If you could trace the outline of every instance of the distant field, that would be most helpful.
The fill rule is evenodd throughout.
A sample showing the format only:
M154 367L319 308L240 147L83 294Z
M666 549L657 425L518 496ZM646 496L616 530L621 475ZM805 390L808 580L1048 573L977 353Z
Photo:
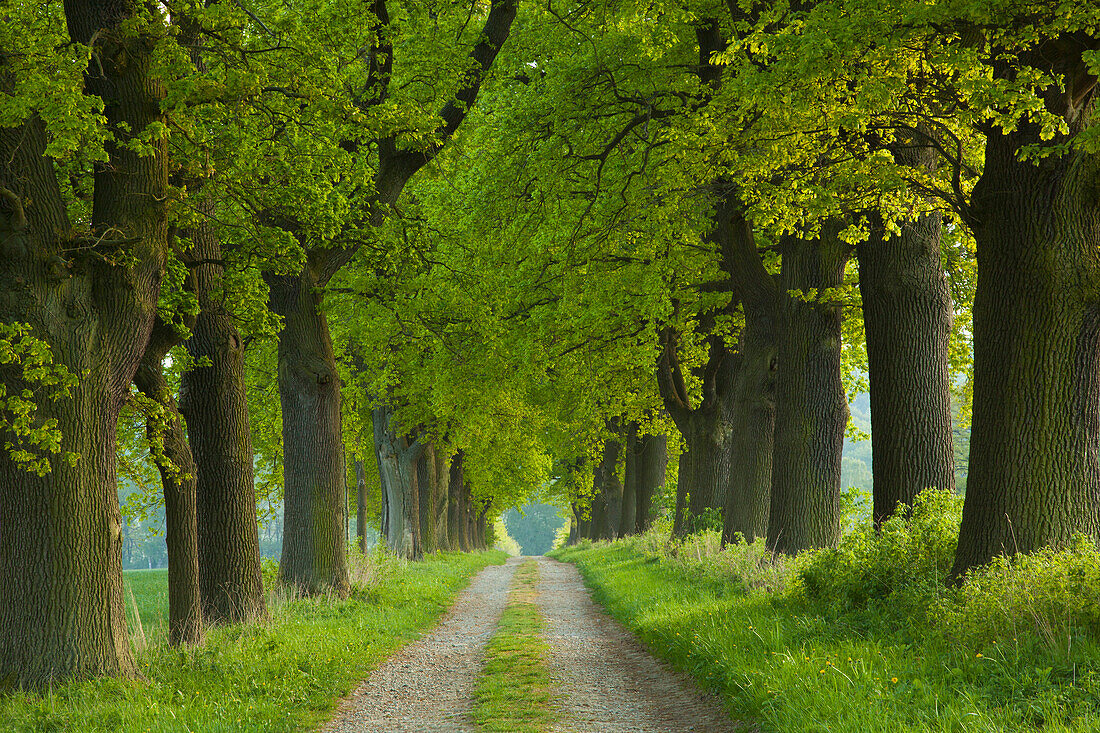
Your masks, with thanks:
M138 627L134 611L135 604L147 640L151 643L158 643L166 639L168 620L168 569L155 570L134 570L124 571L124 583L125 601L131 636L137 633Z

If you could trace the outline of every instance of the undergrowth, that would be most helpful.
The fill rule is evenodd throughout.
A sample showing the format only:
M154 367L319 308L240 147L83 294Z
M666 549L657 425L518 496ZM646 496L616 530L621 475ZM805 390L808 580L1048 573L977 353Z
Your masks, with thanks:
M724 696L734 716L774 731L1077 731L1100 730L1100 555L1085 538L1070 548L999 560L969 575L959 588L947 582L955 548L960 506L948 492L925 492L911 510L887 522L880 533L863 524L848 533L837 548L805 553L792 560L772 556L759 541L720 548L717 533L706 532L670 543L664 526L642 536L611 543L586 544L553 552L553 556L576 563L602 603L658 653Z
M471 577L487 565L505 561L501 551L472 554L438 554L416 563L404 563L380 552L353 558L354 589L349 598L292 599L272 585L269 591L272 621L266 624L227 626L210 630L203 645L174 650L163 643L166 612L166 574L152 571L126 575L150 646L136 658L144 680L101 679L53 688L42 694L17 693L0 696L0 731L68 731L97 732L192 731L211 733L245 731L297 731L314 729L328 718L334 705L387 656L436 620ZM136 633L136 618L130 610L131 630Z

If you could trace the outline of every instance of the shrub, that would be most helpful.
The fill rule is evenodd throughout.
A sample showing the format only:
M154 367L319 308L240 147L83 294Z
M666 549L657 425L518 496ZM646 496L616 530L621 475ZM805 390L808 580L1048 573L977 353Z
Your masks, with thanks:
M1015 642L1026 635L1039 638L1050 650L1069 654L1074 644L1083 637L1100 640L1100 554L1093 540L1081 535L1069 548L1059 550L1048 548L1031 554L996 558L988 565L971 571L963 581L958 605L944 609L944 621L947 633L965 645L978 648L997 642Z
M866 520L842 539L838 547L804 553L795 562L801 593L813 607L835 614L868 611L900 621L927 623L929 614L945 590L945 583L953 563L961 515L961 498L948 491L929 489L918 496L911 511L903 505L877 532Z

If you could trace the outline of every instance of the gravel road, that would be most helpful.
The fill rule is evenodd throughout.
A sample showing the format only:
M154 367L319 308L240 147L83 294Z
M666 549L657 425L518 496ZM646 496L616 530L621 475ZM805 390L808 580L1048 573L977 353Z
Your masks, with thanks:
M477 730L469 719L470 698L482 665L483 649L495 631L507 599L508 589L519 558L512 558L503 566L490 566L483 570L459 596L454 605L435 629L418 641L405 647L374 671L364 684L343 703L334 720L325 730L334 733L464 733Z
M545 637L550 650L550 671L555 684L560 722L552 730L573 733L720 733L743 730L731 721L714 698L701 693L689 680L649 654L636 639L594 604L574 566L539 557L538 607L546 622ZM330 733L463 733L476 731L469 718L470 698L480 670L484 647L496 629L517 563L529 558L511 558L505 566L490 566L477 576L433 632L404 648L371 674L370 678L342 704L333 721L324 730Z
M561 695L561 723L553 730L586 733L722 733L744 730L732 721L714 697L705 695L687 678L650 654L634 637L593 602L575 566L540 557L539 608L546 622L545 637L550 649L551 673Z

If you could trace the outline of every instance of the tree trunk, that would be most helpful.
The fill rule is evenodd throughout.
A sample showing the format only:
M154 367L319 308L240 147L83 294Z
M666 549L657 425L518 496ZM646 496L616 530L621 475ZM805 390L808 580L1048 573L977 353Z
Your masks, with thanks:
M873 461L873 517L876 527L893 514L899 502L911 507L919 491L931 487L953 491L955 486L948 351L952 320L952 303L940 255L941 217L936 213L903 224L901 233L885 240L881 226L876 227L869 242L857 248L869 370Z
M188 440L196 465L196 486L199 578L205 623L239 623L268 618L261 571L254 478L254 458L244 375L244 344L223 301L223 255L220 243L207 223L192 230L192 248L184 258L190 261L200 312L185 347L196 364L182 376L179 407L187 422Z
M171 326L158 320L134 379L137 388L165 411L162 416L146 415L147 433L162 480L165 508L165 524L168 561L169 645L196 644L202 641L203 627L199 574L196 496L196 466L185 436L183 421L163 373L163 361L171 345L179 342Z
M66 397L54 400L36 394L35 428L55 419L62 453L78 454L73 462L52 455L46 476L26 471L5 447L0 449L0 680L16 687L43 688L52 683L102 675L135 676L124 610L121 562L121 523L116 484L116 424L152 329L168 244L164 202L168 197L165 139L146 140L142 154L126 145L154 123L164 124L160 106L165 91L151 76L153 40L138 27L126 34L116 31L130 6L104 6L73 0L64 6L71 40L93 46L94 57L85 78L86 94L103 98L106 126L116 137L105 145L109 160L95 165L90 238L75 242L51 159L45 156L47 133L36 116L15 127L0 128L0 324L27 323L33 336L48 345L54 365L62 365L79 380ZM0 368L0 383L11 396L39 386L26 381L20 368ZM125 264L117 265L101 252L123 251ZM20 440L8 432L3 440Z
M468 545L464 538L463 527L465 523L464 472L464 454L460 449L452 459L449 471L448 498L448 533L450 549L454 551L468 551Z
M359 550L363 553L367 552L366 526L367 522L366 485L364 465L362 459L355 459L354 468L356 482L357 510L357 518L356 533Z
M320 298L312 272L307 268L298 276L265 276L270 288L271 309L285 319L278 340L278 378L281 404L284 459L284 534L279 579L309 595L331 590L342 596L349 591L345 536L345 455L342 436L340 387L326 315L319 309Z
M639 452L637 460L637 473L638 479L637 488L636 533L642 533L648 530L653 520L654 512L652 504L653 498L664 485L668 459L667 452L667 437L663 435L643 435L639 442Z
M619 477L618 466L621 449L621 444L618 439L609 438L604 443L602 461L597 470L602 472L603 476L602 485L603 507L603 525L599 530L602 539L616 539L620 533L623 497L623 484Z
M1020 146L1027 144L1061 144L1064 138L1043 143L1035 126L1023 122L1017 131L1007 135L995 130L987 137L984 173L974 191L978 268L977 289L974 304L974 405L968 483L954 573L957 577L996 556L1067 544L1075 533L1100 534L1100 477L1098 473L1100 350L1100 209L1096 196L1100 157L1079 151L1045 159L1038 165L1016 159ZM1057 97L1048 100L1048 107L1065 113L1074 134L1090 116L1090 104L1073 117L1074 108L1058 109L1066 101ZM1057 57L1053 45L1042 58L1055 60L1070 81L1096 80L1083 73L1069 74L1073 59Z
M455 549L450 543L449 528L449 487L450 465L451 459L447 450L441 450L437 448L435 452L435 462L431 493L436 536L437 540L437 549L447 551Z
M677 423L686 444L686 450L680 457L680 469L677 491L686 495L686 511L681 511L674 523L674 534L681 537L702 528L701 521L707 511L722 507L730 475L732 439L731 423L720 416L717 404L713 410L697 409ZM687 480L686 487L679 483Z
M423 554L430 554L436 552L439 548L436 533L436 524L434 520L432 491L435 480L433 473L435 469L435 446L425 436L425 445L416 462L416 467L418 502L418 521L420 530L421 546Z
M781 326L779 340L772 492L767 539L771 549L791 555L805 549L834 545L839 540L840 526L839 488L843 437L849 415L840 373L842 306L835 302L808 301L788 294L781 303ZM805 241L787 237L782 244L782 292L821 290L841 286L850 248L836 238L836 225L823 232L820 241Z
M408 437L398 435L392 424L392 410L383 404L373 410L373 421L375 448L379 467L382 490L383 522L383 534L389 549L399 557L407 559L419 559L422 555L419 521L417 474L418 459L424 447L420 441L409 441Z
M739 353L735 360L735 376L731 391L734 402L731 411L731 466L724 509L722 543L730 543L739 536L748 541L766 535L770 510L774 447L776 360L775 310L771 307L761 316L760 311L746 310L746 327L741 334Z
M618 532L618 536L625 536L634 533L636 524L638 475L637 474L638 428L637 422L630 422L625 431L623 447L624 463L624 475L620 518Z

